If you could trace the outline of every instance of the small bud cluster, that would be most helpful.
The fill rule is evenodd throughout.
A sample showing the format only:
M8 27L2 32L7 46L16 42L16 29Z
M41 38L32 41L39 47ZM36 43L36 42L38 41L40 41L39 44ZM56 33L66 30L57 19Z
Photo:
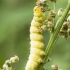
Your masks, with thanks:
M70 36L70 10L68 14L68 15L63 24L61 28L59 34L60 32L60 36L61 34L63 38L66 38Z
M13 56L15 57L11 57L10 60L11 63L16 63L18 60L19 62L19 60L18 56Z
M43 31L48 30L50 32L52 32L54 29L54 24L53 19L55 18L56 14L57 13L53 10L50 10L49 13L48 17L46 19L41 27L42 32Z
M47 62L50 62L51 60L51 58L49 56L47 59Z
M43 70L61 70L63 69L59 69L58 65L56 64L54 64L52 65L46 69L44 67Z
M44 25L41 26L41 32L44 31L48 30L50 33L52 30L52 29L54 26L53 22L48 20L45 20Z
M49 14L50 17L55 18L56 14L57 13L53 10L51 10Z
M70 14L67 19L67 20L70 24Z
M59 69L57 64L53 64L55 65L51 65L50 69L51 67L51 70L61 70L63 69Z
M14 55L16 56L10 58L9 60L6 60L3 66L3 69L0 69L1 70L13 70L12 65L10 64L16 63L18 60L19 62L19 60L18 56Z
M56 65L51 65L51 69L54 70L58 70L58 66Z
M40 7L42 12L45 12L47 7L48 7L46 3L46 0L38 0L37 2L37 6Z
M46 25L48 30L51 32L53 27L54 27L54 25L52 21L44 21L47 22Z
M62 16L63 10L61 7L58 11L58 14L57 14L60 18Z

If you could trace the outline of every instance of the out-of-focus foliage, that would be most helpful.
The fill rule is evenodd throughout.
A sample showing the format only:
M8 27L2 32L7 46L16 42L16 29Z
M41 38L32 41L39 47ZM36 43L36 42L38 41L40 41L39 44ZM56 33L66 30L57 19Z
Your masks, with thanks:
M30 41L29 36L29 31L30 23L32 19L33 15L33 8L35 5L36 0L0 0L0 68L1 68L5 60L6 60L15 55L18 55L20 60L19 61L16 65L14 65L16 69L17 70L24 70L26 63L28 58L30 45L29 44ZM52 60L51 61L51 62L44 66L46 67L46 68L50 66L52 64L58 64L59 68L63 69L64 70L70 70L70 45L69 41L70 43L70 38L66 39L68 40L61 38L63 37L59 37L59 38L57 42L51 52L50 56ZM67 0L57 0L56 6L56 10L57 12L58 8L66 8L67 2ZM49 36L48 32L45 32L44 35L45 39L44 40L45 45L48 45L45 43L47 43L49 39ZM50 5L51 7L51 4Z

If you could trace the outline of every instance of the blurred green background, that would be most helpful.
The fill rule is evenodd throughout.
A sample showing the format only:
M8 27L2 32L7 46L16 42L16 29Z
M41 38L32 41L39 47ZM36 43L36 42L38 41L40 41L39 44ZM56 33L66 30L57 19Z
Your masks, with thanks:
M19 59L20 59L19 62L14 65L16 69L17 70L24 70L26 63L28 59L30 45L29 44L30 41L29 36L29 30L31 21L33 17L33 8L35 5L36 0L0 0L0 68L1 68L5 61L6 60L15 55L18 55ZM46 67L46 68L53 64L57 64L59 67L60 68L63 70L70 70L70 45L69 41L70 43L70 38L67 39L67 40L61 37L60 36L57 42L54 46L50 54L51 62L50 62L44 66ZM56 11L60 8L66 8L67 2L67 0L57 0L56 7ZM45 45L47 45L49 38L49 33L46 31L44 34L45 39L44 40ZM50 6L52 5L50 2Z

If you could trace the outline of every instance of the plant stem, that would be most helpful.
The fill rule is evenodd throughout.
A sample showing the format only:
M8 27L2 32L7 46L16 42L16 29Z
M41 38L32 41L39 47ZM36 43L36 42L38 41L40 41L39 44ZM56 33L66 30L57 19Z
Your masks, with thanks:
M66 9L61 17L60 17L58 22L56 23L57 25L52 35L51 36L47 46L45 51L46 55L46 56L43 57L43 58L46 63L46 60L48 57L50 51L57 39L58 35L59 32L64 21L67 15L69 10L70 10L70 1L69 1L67 6ZM42 70L43 68L43 66L45 63L41 64L40 64L37 70Z

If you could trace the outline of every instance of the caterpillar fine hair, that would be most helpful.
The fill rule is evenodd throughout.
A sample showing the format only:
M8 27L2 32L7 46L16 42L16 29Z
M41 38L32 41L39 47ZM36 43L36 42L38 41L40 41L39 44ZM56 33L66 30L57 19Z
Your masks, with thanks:
M43 24L45 17L45 16L44 12L42 12L40 7L36 6L34 8L34 15L33 19L31 23L30 32L30 41L31 39L30 44L31 48L30 46L30 52L29 59L26 65L25 70L37 70L38 67L40 63L43 63L42 56L46 55L45 54L44 50L43 52L44 46L44 45L42 41L43 41L43 36L40 30L40 28Z

